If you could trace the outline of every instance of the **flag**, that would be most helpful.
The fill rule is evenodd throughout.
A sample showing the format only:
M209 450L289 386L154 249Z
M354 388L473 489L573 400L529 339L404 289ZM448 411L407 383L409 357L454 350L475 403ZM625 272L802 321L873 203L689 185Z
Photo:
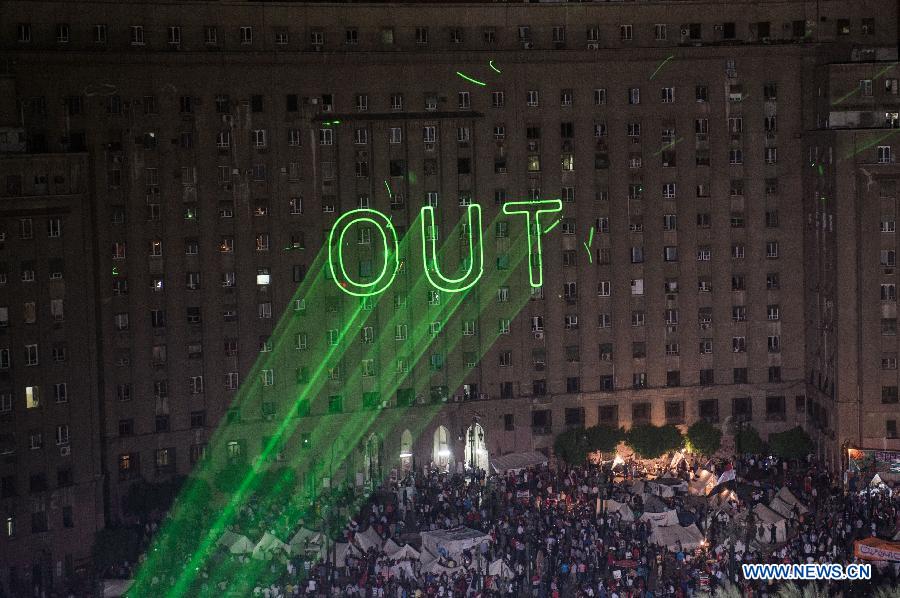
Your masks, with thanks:
M729 464L724 471L717 480L716 485L724 484L726 482L734 480L736 476L733 468L731 464Z

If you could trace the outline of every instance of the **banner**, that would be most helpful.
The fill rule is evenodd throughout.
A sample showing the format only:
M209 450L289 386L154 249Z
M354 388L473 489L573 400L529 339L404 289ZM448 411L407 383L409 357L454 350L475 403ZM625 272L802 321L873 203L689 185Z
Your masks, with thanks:
M854 556L860 559L878 561L889 561L900 562L900 542L893 542L872 537L861 540L854 541Z
M865 449L848 449L848 468L851 472L872 474L881 473L887 473L900 474L900 451Z

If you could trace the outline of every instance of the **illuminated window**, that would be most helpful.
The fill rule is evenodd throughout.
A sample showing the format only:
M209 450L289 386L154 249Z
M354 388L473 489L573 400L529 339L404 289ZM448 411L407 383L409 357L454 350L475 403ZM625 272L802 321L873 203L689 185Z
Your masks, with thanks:
M38 386L25 386L25 393L26 409L34 409L40 407L40 395Z

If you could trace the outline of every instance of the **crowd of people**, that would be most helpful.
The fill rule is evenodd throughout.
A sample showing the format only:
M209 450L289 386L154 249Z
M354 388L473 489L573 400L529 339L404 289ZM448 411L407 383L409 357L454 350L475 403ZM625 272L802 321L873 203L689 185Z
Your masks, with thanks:
M791 464L769 456L747 456L727 462L681 461L676 468L630 461L620 465L534 466L500 475L462 475L436 471L420 472L390 482L371 494L333 542L305 555L274 551L259 559L249 554L222 553L197 569L198 595L247 595L275 598L302 596L415 597L500 596L635 598L663 596L686 597L732 584L746 596L772 596L777 586L743 579L741 563L853 563L853 540L874 536L890 539L900 527L900 494L883 485L880 491L852 484L846 491L842 480L811 458ZM431 556L440 566L428 566L426 559L394 560L391 552L407 543L426 554L419 542L421 532L461 527L482 532L488 539L453 556L442 550ZM296 525L286 510L256 497L241 508L230 529L254 538L266 532L286 539ZM699 528L705 540L697 548L652 543L653 523L640 517L648 502L661 503ZM726 467L735 469L735 482L715 488L715 498L676 492L667 497L641 493L642 482L665 476L691 482L705 469L719 475ZM752 514L755 503L768 504L780 488L787 488L805 506L790 513L783 539ZM829 594L858 595L878 585L898 585L898 564L876 565L870 582L830 582ZM176 581L177 569L169 576L154 577L152 584L161 594ZM607 504L626 504L634 515L633 521L605 508ZM255 580L243 590L237 590L229 576ZM503 574L491 573L489 563L504 562ZM372 529L379 542L362 545L360 535L372 536ZM147 547L156 525L146 527ZM186 562L175 553L173 562Z

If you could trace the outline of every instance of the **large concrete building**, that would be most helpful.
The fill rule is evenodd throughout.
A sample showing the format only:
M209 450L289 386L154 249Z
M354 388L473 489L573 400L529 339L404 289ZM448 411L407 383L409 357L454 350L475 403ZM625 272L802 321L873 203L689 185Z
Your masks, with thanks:
M0 450L2 583L57 584L87 555L93 531L122 517L121 500L134 479L157 481L190 472L294 296L338 215L358 207L375 207L409 228L422 205L435 205L447 233L475 200L493 222L504 198L561 197L565 211L560 231L545 240L543 292L512 285L504 292L530 296L505 335L480 335L497 324L484 315L440 369L433 360L408 365L444 407L414 438L392 433L375 446L379 463L462 465L469 428L476 418L486 455L550 449L554 435L572 425L717 422L728 432L748 421L764 435L804 424L836 467L842 445L897 448L896 169L891 148L898 123L897 4L868 1L391 4L387 5L272 2L2 2L3 112L0 133L4 243L0 352ZM359 393L313 407L301 426L324 426L364 407ZM276 401L264 401L255 415L241 413L247 452L257 451L253 427L288 410ZM346 466L352 473L373 461L368 452ZM394 376L393 364L378 363L373 377ZM384 397L388 411L411 397ZM65 256L65 284L53 275ZM470 354L485 356L468 368Z

